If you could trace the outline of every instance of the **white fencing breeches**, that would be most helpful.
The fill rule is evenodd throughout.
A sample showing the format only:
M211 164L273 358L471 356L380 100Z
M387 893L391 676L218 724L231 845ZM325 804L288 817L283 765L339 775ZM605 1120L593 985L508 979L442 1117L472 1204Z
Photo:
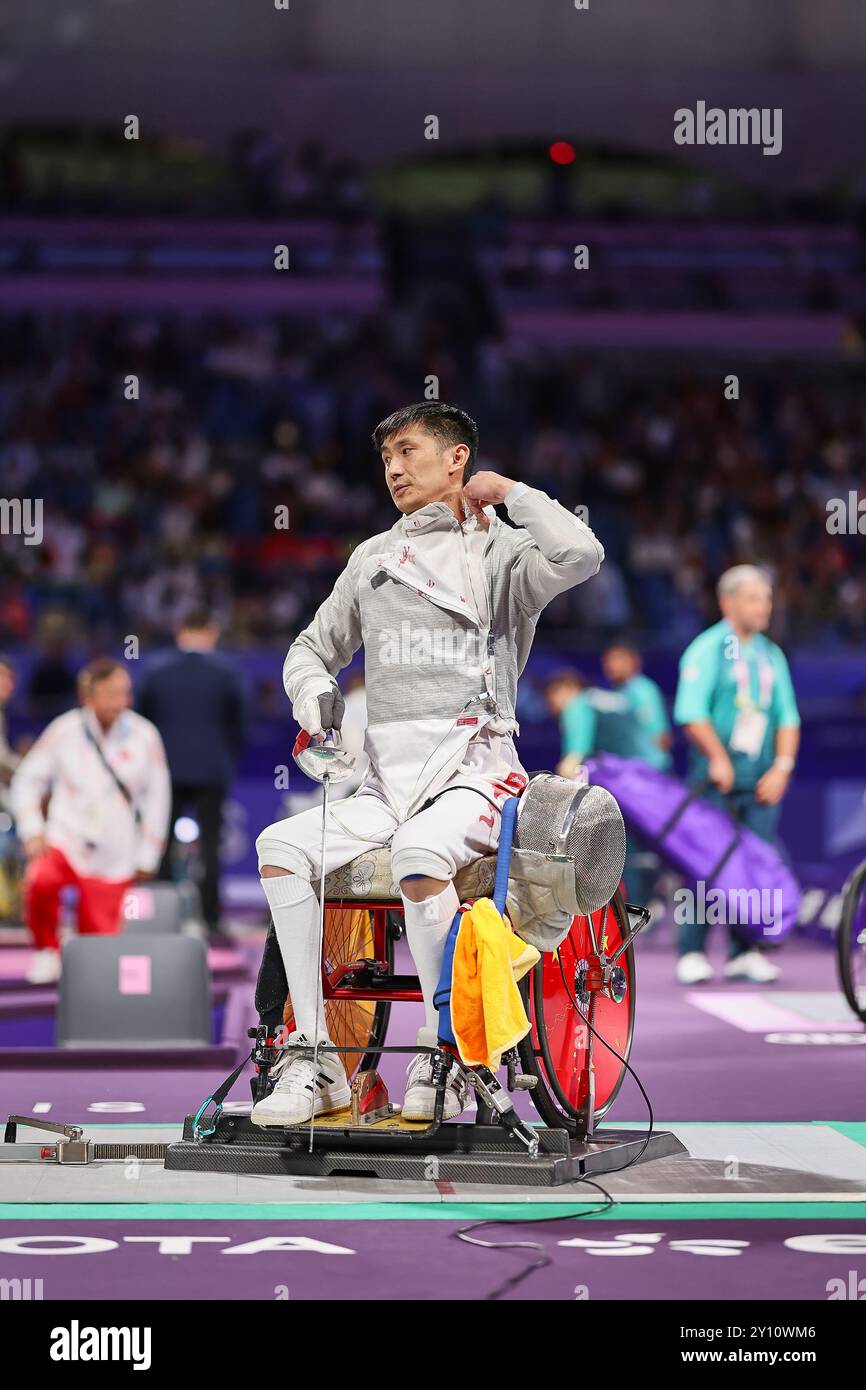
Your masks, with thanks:
M394 812L376 794L364 792L329 807L325 841L325 873L329 873L374 848L390 844L394 883L410 875L422 875L450 881L457 871L478 858L497 851L501 820L500 810L473 789L457 788L442 792L433 804L400 824ZM260 870L267 865L288 870L309 880L321 877L322 808L313 808L265 827L256 842Z

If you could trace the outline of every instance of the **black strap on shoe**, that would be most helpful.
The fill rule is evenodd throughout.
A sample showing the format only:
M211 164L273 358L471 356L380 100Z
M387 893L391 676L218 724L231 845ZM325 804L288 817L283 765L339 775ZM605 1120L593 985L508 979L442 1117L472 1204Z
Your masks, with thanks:
M195 1115L193 1122L193 1140L197 1142L210 1136L214 1133L223 1109L223 1102L248 1062L255 1056L255 1046L242 1060L230 1075L212 1094L207 1097ZM212 1102L217 1107L210 1119L210 1127L205 1130L202 1126L202 1116Z

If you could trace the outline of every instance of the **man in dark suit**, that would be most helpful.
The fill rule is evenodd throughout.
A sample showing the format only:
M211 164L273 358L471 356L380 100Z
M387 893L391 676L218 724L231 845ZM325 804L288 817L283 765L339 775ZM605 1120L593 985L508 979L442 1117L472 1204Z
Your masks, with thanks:
M244 740L245 715L243 689L238 673L224 656L214 651L220 633L208 613L196 610L186 617L176 635L177 650L159 660L146 675L136 703L139 712L157 726L165 746L172 783L171 832L178 816L188 806L192 806L198 823L203 862L202 909L210 935L219 937L219 858L222 807ZM171 836L160 869L161 878L171 878Z

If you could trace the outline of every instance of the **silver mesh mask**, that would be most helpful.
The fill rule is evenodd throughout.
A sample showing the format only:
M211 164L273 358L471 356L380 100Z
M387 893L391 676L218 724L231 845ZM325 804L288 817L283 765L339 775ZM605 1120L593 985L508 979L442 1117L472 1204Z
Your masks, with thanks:
M607 790L599 786L576 786L572 780L546 773L533 776L519 802L514 841L515 848L557 858L564 856L573 862L574 911L585 916L607 905L611 900L621 880L625 859L625 825L617 802Z
M506 912L517 935L543 953L556 950L568 933L575 915L586 915L609 904L619 884L625 859L625 827L615 799L601 787L577 787L573 781L545 773L534 776L520 800L510 867ZM492 896L495 866L490 858L477 861L463 872L470 877L474 869L477 881L460 887L467 897Z
M568 933L574 916L587 916L608 904L619 886L626 860L626 825L614 797L602 787L578 787L568 778L540 772L531 779L518 805L506 906L515 932L540 951L555 951Z
M554 858L533 852L512 849L511 861L505 911L514 930L520 938L543 953L555 951L569 931L575 914L573 904L573 867L567 858ZM475 861L461 872L461 891L465 898L493 897L495 874L495 860L489 856Z

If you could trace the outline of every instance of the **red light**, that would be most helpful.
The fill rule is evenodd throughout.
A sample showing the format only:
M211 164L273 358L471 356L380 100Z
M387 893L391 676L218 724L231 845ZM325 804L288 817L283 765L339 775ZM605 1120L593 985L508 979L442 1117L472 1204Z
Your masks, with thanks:
M568 165L574 162L576 158L576 152L574 146L570 143L566 141L555 141L550 146L548 152L550 159L555 163L559 165Z

